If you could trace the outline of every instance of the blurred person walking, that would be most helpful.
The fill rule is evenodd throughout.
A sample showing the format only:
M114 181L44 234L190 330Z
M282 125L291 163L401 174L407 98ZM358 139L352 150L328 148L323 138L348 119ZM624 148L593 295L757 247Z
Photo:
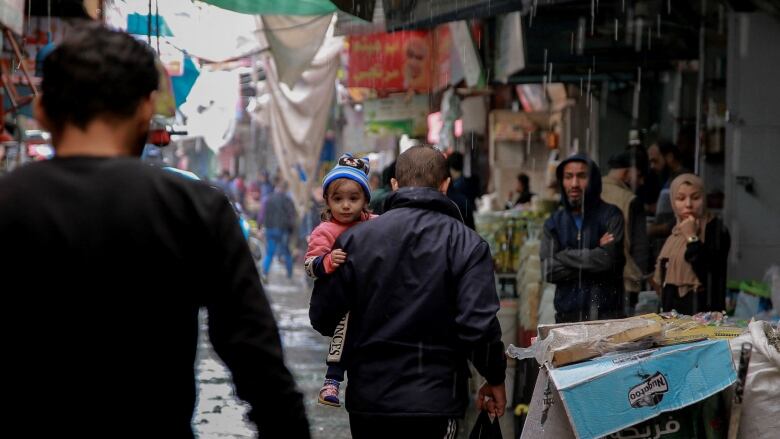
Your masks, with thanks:
M278 251L283 259L287 273L288 280L292 278L293 268L293 257L290 250L290 238L295 228L297 217L295 206L287 192L288 188L286 181L280 180L273 193L269 195L264 205L264 222L267 245L262 266L263 275L267 277L274 257Z

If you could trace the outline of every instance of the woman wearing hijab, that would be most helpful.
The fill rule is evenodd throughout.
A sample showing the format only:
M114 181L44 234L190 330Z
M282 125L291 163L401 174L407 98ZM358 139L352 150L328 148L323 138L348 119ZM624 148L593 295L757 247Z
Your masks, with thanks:
M704 185L700 178L692 174L682 174L673 180L670 187L672 205L677 221L672 233L666 241L658 258L654 279L657 285L661 285L661 302L663 311L675 310L682 314L692 315L699 312L710 311L723 311L725 307L725 298L727 261L730 244L729 233L721 221L706 210Z

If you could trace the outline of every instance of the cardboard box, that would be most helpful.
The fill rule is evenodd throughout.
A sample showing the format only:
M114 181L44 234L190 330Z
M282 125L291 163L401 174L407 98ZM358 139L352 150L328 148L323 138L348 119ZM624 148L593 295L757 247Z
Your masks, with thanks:
M736 378L728 342L724 340L708 340L699 342L602 357L590 361L549 370L550 378L561 399L572 428L577 438L599 438L657 416L662 413L682 408L715 394L734 383Z
M641 316L626 319L608 320L567 324L545 325L539 327L540 340L544 341L550 336L547 356L553 365L557 367L596 357L615 350L619 344L636 341L642 339L661 335L662 329L662 324L653 319Z

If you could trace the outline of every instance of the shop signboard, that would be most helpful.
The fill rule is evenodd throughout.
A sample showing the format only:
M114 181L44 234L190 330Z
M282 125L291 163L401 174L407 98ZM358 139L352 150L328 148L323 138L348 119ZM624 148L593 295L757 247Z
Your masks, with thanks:
M24 16L24 0L0 0L0 23L19 35L23 34Z
M432 39L428 31L402 31L402 32L349 36L348 41L349 52L348 87L364 87L386 92L409 90L428 93L431 89Z
M428 97L424 95L416 95L411 97L405 96L394 96L383 99L368 100L364 102L364 117L367 133L372 135L395 134L407 134L414 137L427 135L427 117L429 113L429 104Z

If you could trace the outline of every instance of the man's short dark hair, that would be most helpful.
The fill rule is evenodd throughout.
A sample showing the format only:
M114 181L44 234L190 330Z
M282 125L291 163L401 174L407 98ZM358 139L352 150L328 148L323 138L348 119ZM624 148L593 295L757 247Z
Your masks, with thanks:
M441 152L431 146L416 146L409 149L399 156L396 162L396 178L400 187L428 187L436 189L449 177L449 172L447 162L445 158Z
M529 191L529 185L530 181L529 176L524 173L522 173L517 176L517 180L522 184L525 191Z
M447 161L449 168L458 172L462 172L464 167L464 157L462 153L458 152L454 152L447 157Z
M661 155L665 157L666 155L671 154L677 161L681 160L682 156L681 152L677 145L669 141L658 141L657 145Z
M67 37L45 59L43 64L42 105L55 131L62 130L68 123L84 129L90 122L99 117L127 118L135 114L140 102L158 88L159 74L155 64L155 56L151 48L126 33L111 30L97 23L85 23L71 31Z

